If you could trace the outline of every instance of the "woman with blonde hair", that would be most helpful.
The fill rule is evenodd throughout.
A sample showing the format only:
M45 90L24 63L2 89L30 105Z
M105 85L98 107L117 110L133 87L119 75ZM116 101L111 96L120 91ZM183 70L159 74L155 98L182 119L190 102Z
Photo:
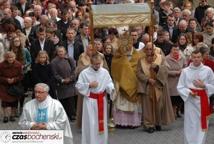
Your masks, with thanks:
M47 84L50 88L50 92L49 92L51 96L51 97L55 98L55 94L53 88L53 75L51 67L49 60L49 57L46 51L44 51L40 50L36 58L35 63L33 66L32 71L33 83L34 85L38 83L43 83Z

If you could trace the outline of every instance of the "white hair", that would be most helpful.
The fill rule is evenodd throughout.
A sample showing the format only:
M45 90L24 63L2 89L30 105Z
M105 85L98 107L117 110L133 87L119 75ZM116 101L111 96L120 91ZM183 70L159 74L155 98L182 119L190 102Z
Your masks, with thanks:
M191 15L191 11L188 9L184 9L182 12L182 16L184 14L188 14L190 16Z
M205 10L205 14L206 16L208 12L212 12L210 13L214 14L214 8L210 7L211 8L207 8L206 12Z
M183 19L181 21L180 19L179 25L184 25L182 24L187 25L188 25L187 21Z
M49 92L50 89L48 85L44 83L38 83L34 86L37 87L41 87L45 90L43 91Z

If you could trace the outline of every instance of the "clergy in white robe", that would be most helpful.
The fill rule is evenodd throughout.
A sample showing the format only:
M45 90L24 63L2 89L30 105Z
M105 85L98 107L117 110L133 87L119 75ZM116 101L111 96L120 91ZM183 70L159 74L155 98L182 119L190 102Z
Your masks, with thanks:
M209 101L208 97L212 95L214 92L214 75L212 70L208 67L202 64L202 59L201 52L200 54L197 50L192 53L192 63L187 68L183 69L177 86L177 89L185 104L184 107L184 143L187 144L205 144L206 138L206 133L208 129L208 117L210 113L209 108Z
M49 89L48 85L47 85L43 83L37 83L35 87L35 99L32 100L28 102L24 105L23 112L21 116L19 121L19 125L24 129L27 130L31 129L32 130L64 130L64 144L73 144L73 138L70 126L70 124L65 111L63 107L59 101L52 98L48 94Z
M80 94L84 95L83 102L83 106L82 127L82 144L108 144L108 137L107 116L107 106L106 93L108 93L112 96L113 96L114 90L114 86L111 78L108 71L104 68L100 67L100 65L102 61L102 57L100 57L100 55L96 53L96 54L92 55L91 60L91 66L90 66L82 71L79 76L76 86Z

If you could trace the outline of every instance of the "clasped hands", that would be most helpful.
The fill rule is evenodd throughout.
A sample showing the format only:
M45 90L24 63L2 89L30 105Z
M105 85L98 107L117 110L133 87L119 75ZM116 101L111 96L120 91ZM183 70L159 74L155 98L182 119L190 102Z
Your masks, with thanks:
M157 81L151 78L150 77L148 81L150 85L151 84L153 86L154 86L156 82Z
M70 83L71 82L71 78L68 77L68 78L63 79L63 83L66 84Z
M8 78L7 80L8 84L10 84L14 83L15 79L14 81L14 78Z
M96 88L98 86L98 82L97 81L93 81L89 83L89 88Z
M46 130L47 128L46 124L44 123L38 123L34 124L31 128L31 130Z
M199 79L193 81L193 85L197 88L201 88L204 89L205 87L205 85L203 81ZM191 91L190 94L190 95L194 97L198 95L197 94Z

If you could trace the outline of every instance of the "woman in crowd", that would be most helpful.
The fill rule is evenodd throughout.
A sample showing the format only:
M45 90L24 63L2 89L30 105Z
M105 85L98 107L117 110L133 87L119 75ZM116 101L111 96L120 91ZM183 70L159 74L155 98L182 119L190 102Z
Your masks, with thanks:
M57 56L52 60L51 65L53 72L54 77L57 83L56 87L57 93L57 97L62 104L70 120L73 121L76 119L76 100L77 102L75 87L75 79L76 81L75 71L76 65L74 59L67 57L66 51L64 47L58 47L57 50Z
M208 8L207 8L205 12L204 18L203 18L201 23L202 29L204 27L206 23L209 23L213 21L214 19L214 8L212 7Z
M33 65L32 72L33 79L33 83L34 85L38 83L43 83L47 84L50 88L50 91L49 92L51 97L55 98L55 93L53 87L53 74L49 60L49 57L46 51L44 51L40 50L36 58L35 65Z
M25 90L26 92L28 88L31 83L29 77L29 73L28 73L30 70L31 64L32 60L31 62L31 57L30 53L27 48L24 48L21 38L17 36L16 36L11 40L10 45L10 51L13 51L16 55L16 60L20 62L22 65L24 76L22 83L25 88ZM19 114L21 114L25 98L24 94L19 100L20 104Z
M211 58L210 60L209 54L209 50L210 51L208 47L201 47L199 48L201 55L202 53L203 60L203 64L209 67L214 71L214 62Z
M9 51L5 53L4 57L4 61L1 63L0 64L0 99L2 100L2 104L1 105L3 109L3 122L6 123L10 120L11 121L15 121L15 117L17 105L18 104L17 101L19 97L11 96L13 95L8 94L8 91L9 87L20 82L21 82L22 78L23 78L22 71L22 64L16 60L16 56L14 52Z
M110 44L108 44L104 46L104 52L103 50L105 58L105 59L107 63L109 70L110 76L111 74L111 66L113 55L113 46ZM109 116L110 120L109 124L108 124L110 128L114 128L115 126L113 123L112 113L113 103L111 99L110 100L110 95L108 95L109 110Z
M203 43L204 37L203 39L203 35L200 33L194 33L192 36L192 43L189 45L188 46L184 51L184 54L189 62L190 58L190 57L193 51L197 49L197 45L200 43Z
M180 52L179 51L179 47L177 45L173 45L171 50L170 54L166 56L166 61L168 64L168 81L169 91L171 98L172 103L175 116L175 118L178 117L180 117L180 113L181 107L183 102L177 91L176 87L182 70L186 65L186 63L184 57L182 57Z
M210 48L210 54L209 52L210 58L214 60L214 38L213 38L211 43L212 43L211 47Z
M182 57L186 58L186 55L184 53L185 50L188 46L188 38L186 34L180 34L178 38L178 41L177 42L181 53Z
M104 50L104 54L109 70L110 74L111 72L111 64L113 56L113 46L111 44L107 44L106 46L105 44Z

